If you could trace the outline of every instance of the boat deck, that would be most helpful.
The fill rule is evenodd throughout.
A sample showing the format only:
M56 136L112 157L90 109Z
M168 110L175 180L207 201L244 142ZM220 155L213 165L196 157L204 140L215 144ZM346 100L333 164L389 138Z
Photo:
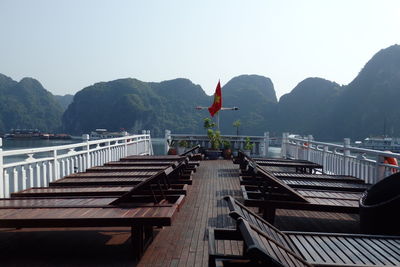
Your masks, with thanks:
M231 195L238 199L242 198L239 181L239 167L230 161L222 160L202 161L197 171L193 175L193 183L189 188L185 202L173 222L172 226L158 229L153 243L148 247L140 262L134 262L132 254L132 247L130 240L131 228L120 228L30 229L0 229L0 266L7 266L153 266L208 266L208 252L207 227L227 228L235 226L234 222L228 215L228 209L222 197L226 195ZM358 233L358 215L303 211L277 210L276 225L280 230L289 230L333 232L347 232ZM239 251L242 243L235 241L222 241L219 245L226 251Z

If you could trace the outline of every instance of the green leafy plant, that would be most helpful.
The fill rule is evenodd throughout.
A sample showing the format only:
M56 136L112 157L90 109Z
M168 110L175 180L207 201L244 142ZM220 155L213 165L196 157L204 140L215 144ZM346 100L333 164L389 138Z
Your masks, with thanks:
M231 144L228 140L224 140L222 141L224 149L230 149L231 148Z
M220 147L222 142L221 138L220 131L212 129L217 125L209 118L205 118L204 121L204 127L207 131L207 135L211 144L211 148L214 150L218 150Z
M187 148L188 146L188 142L185 140L181 140L178 142L178 146L181 147Z
M252 150L254 146L254 145L255 144L250 142L250 137L246 137L245 139L245 143L244 148L246 150Z
M238 137L239 134L239 128L241 124L240 120L237 120L233 122L233 127L236 127L236 131Z

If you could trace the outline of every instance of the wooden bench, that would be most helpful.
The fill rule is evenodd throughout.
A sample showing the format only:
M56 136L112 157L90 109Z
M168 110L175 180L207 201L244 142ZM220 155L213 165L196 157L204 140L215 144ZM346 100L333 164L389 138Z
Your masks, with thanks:
M135 248L134 253L137 258L140 258L143 253L145 248L153 238L153 226L169 226L176 212L184 199L184 195L165 195L162 189L158 195L150 189L151 194L145 195L135 194L152 187L153 183L159 185L172 170L172 168L168 168L146 179L145 179L120 196L116 197L70 196L63 197L59 196L53 197L18 198L4 199L0 200L0 227L13 227L17 228L30 227L38 228L59 227L109 227L130 226L132 230L132 242Z
M249 156L244 153L243 151L239 150L238 154L238 158L237 162L240 164L240 168L243 170L245 169L249 161L255 161L258 165L263 166L277 167L292 168L296 170L296 172L311 173L315 172L318 169L323 170L323 166L319 164L308 161L300 160L296 160L268 159L258 158L254 160Z
M332 176L321 174L297 173L277 173L276 175L265 168L260 166L256 163L252 161L248 163L248 175L244 176L240 176L240 181L242 185L260 185L267 186L270 184L275 184L277 180L281 181L293 188L318 189L323 189L343 191L353 191L362 192L369 188L372 184L367 184L362 180L354 177L344 176Z
M349 213L358 213L359 209L359 200L362 196L362 192L350 192L330 190L314 189L295 189L289 186L278 179L270 179L268 186L262 184L257 186L241 186L243 196L245 205L250 206L257 207L263 210L264 216L269 222L273 223L276 209L293 209L306 210ZM265 170L259 169L258 170L260 174L265 174Z
M231 261L234 265L232 266L400 266L400 236L385 236L346 234L324 233L294 232L284 232L279 230L237 201L230 197L226 197L229 207L231 211L230 215L237 221L237 229L217 230L217 235L214 231L210 231L211 235L215 235L209 238L210 256L210 262L217 262L223 264L220 266L228 266ZM242 239L244 243L244 249L242 255L226 255L210 254L214 251L216 238L225 239L231 239L235 240Z

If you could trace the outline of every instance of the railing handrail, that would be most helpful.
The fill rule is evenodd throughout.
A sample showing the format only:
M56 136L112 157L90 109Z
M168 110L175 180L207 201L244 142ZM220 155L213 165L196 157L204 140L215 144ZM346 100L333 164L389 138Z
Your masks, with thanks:
M221 135L221 137L223 137L235 139L243 139L247 137L251 138L252 139L264 139L264 136L256 136L242 135L236 136L238 135ZM203 137L207 139L208 139L208 136L204 134L171 134L171 137Z
M351 175L364 180L370 183L374 183L395 172L400 171L400 166L394 164L389 164L391 158L397 159L400 164L400 153L396 153L389 151L382 151L351 146L350 138L344 138L343 144L337 144L315 141L311 135L306 138L302 138L284 133L282 139L282 145L281 149L283 157L289 157L297 159L304 159L318 163L324 166L324 172L331 174L346 175Z
M51 146L34 148L20 149L7 150L3 150L3 156L13 156L25 154L40 153L47 152L51 152L55 150L64 150L81 147L86 146L89 142L89 145L99 144L107 142L114 142L124 140L141 137L145 137L144 136L148 137L150 136L146 134L144 135L135 135L115 138L111 138L95 140L90 140L87 142L76 143L56 146Z
M395 157L400 159L400 153L396 153L388 151L384 151L368 149L356 147L350 145L345 149L348 149L352 151L360 153L364 153L374 155L379 155L385 157ZM312 144L325 146L343 149L345 148L344 145L314 141L310 141L306 139L288 137L289 141L291 140L303 142Z
M243 148L247 137L249 137L251 143L255 144L251 152L252 155L261 156L267 156L269 148L269 144L271 140L269 137L269 133L265 131L264 136L235 135L221 135L221 139L227 141L231 143L233 149ZM165 130L165 154L169 150L171 141L179 141L183 140L187 141L191 145L195 145L200 144L203 148L207 149L210 145L209 137L205 134L172 134L169 130Z

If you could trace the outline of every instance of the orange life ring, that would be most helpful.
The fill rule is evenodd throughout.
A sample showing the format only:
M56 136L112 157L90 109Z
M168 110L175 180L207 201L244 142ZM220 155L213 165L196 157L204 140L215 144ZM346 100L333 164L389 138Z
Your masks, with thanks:
M388 164L396 166L398 166L398 162L396 158L390 157L384 157L384 164ZM394 173L398 171L396 168L392 168L391 170L393 174Z

